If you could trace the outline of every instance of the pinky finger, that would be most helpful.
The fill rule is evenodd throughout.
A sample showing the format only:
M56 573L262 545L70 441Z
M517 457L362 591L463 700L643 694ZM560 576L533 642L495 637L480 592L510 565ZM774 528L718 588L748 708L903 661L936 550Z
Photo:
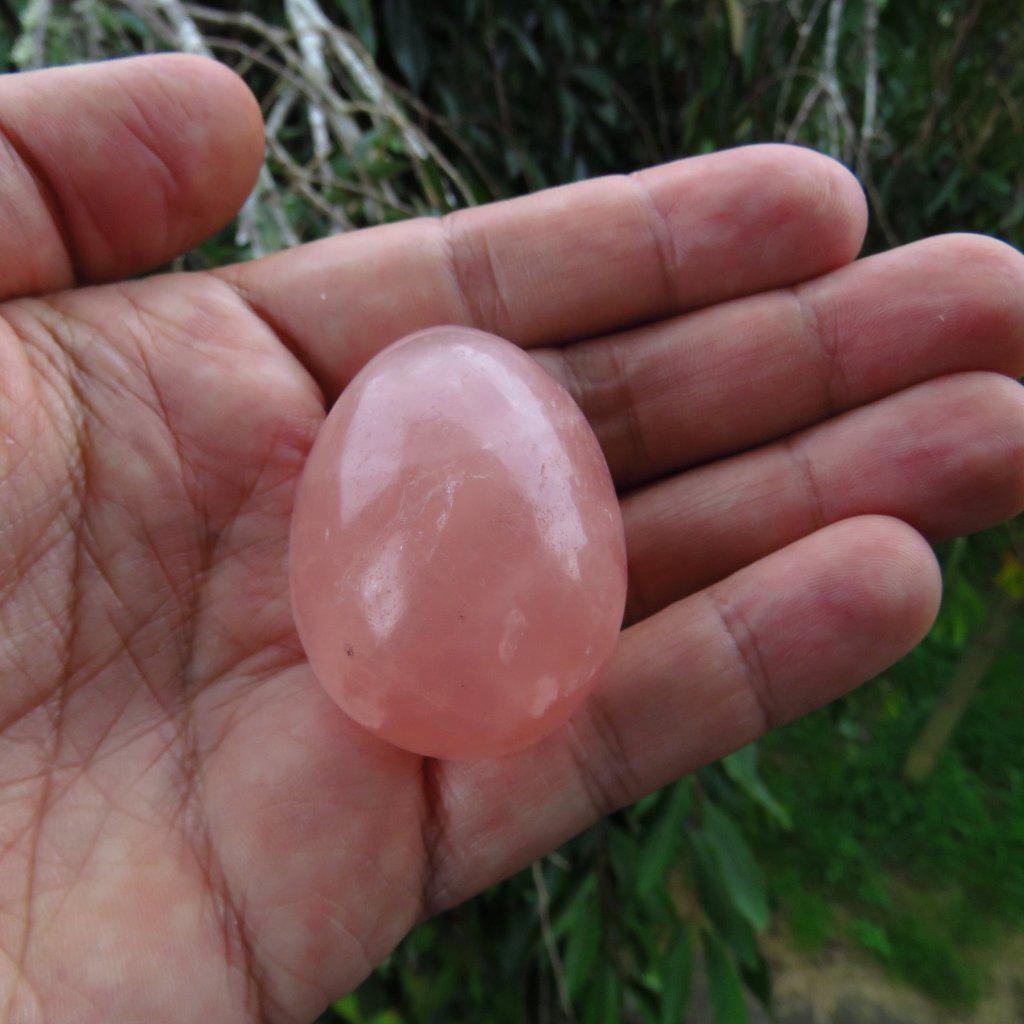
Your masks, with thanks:
M563 732L515 757L488 762L443 764L439 779L446 827L430 909L447 907L527 864L605 814L694 769L739 748L765 732L838 697L895 662L922 639L935 618L942 584L933 552L918 533L898 519L866 515L831 525L766 557L705 590L676 603L624 632L618 649L594 696Z

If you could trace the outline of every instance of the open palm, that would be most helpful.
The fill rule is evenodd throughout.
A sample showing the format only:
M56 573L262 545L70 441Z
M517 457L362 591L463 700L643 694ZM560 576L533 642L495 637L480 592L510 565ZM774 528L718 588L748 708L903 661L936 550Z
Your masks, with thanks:
M1024 402L1014 376L1024 371L1024 260L1006 245L974 236L946 236L855 263L866 215L857 182L826 157L779 145L731 151L462 213L343 236L216 273L123 280L186 249L233 215L261 161L259 110L230 72L197 58L160 57L10 77L0 85L0 291L0 666L1 1005L12 1022L307 1021L379 963L412 925L517 869L607 812L869 678L919 641L935 614L940 580L925 540L983 528L1024 508ZM285 583L288 525L295 483L329 400L373 352L408 331L446 321L476 325L528 346L577 399L594 426L622 494L630 562L629 623L594 698L560 734L513 758L471 763L432 762L386 745L355 725L320 692L295 636Z

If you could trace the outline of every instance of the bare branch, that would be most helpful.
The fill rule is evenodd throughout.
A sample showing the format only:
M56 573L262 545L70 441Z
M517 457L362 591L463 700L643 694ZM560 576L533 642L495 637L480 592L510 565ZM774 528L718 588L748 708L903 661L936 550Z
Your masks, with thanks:
M209 56L211 52L195 22L184 8L180 0L152 0L157 10L162 11L166 16L173 29L182 49L187 52Z
M874 137L877 106L878 67L877 35L879 12L879 0L865 0L865 23L864 36L865 58L865 78L863 110L858 161L858 166L862 169L867 166L870 146Z
M838 158L841 153L841 146L839 108L842 102L837 73L838 43L845 4L845 0L830 0L823 58L823 78L827 93L832 102L825 104L826 117L829 129L829 153Z
M774 123L776 136L781 135L783 131L783 119L790 96L793 81L796 75L796 71L802 60L811 37L811 33L823 9L825 0L815 0L806 18L794 17L798 24L796 45L792 53L776 107Z
M576 1021L568 990L568 986L563 964L555 940L550 917L550 899L541 863L536 860L531 869L534 885L538 898L538 911L542 936L555 980L562 1012L569 1021Z

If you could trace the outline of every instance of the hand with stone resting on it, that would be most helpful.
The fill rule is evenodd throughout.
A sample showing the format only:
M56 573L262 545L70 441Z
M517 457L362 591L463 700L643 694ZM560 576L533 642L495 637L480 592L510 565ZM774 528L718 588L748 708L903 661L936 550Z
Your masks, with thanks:
M261 162L261 123L255 101L230 71L198 58L168 56L12 76L0 80L0 290L0 496L2 605L0 1022L309 1022L326 1002L357 985L413 925L517 870L605 814L869 679L919 642L935 616L941 582L927 540L982 529L1024 509L1024 302L1024 258L1003 243L951 234L853 263L865 233L865 199L852 176L825 156L781 145L737 149L459 213L353 233L217 272L126 280L190 248L235 214ZM437 323L470 323L525 345L577 398L599 437L621 493L631 569L626 629L594 696L568 726L536 747L504 760L436 763L391 747L362 731L329 701L309 671L294 631L286 585L286 547L294 487L326 406L374 351L407 332Z

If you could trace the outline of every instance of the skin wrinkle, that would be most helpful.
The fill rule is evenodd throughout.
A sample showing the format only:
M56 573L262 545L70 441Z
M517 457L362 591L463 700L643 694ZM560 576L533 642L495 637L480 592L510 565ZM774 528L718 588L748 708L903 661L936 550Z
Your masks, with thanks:
M6 132L0 127L0 171L6 179L21 179L27 182L31 191L31 196L20 195L12 180L7 190L12 200L5 198L0 211L12 223L10 233L12 237L29 238L38 227L34 216L40 209L51 216L52 236L42 241L41 250L59 249L58 259L65 265L59 268L58 280L69 283L73 280L73 270L67 252L66 242L60 230L52 221L51 197L47 195L33 171L23 160ZM31 255L33 287L40 286L50 268L45 259L45 250ZM9 165L10 171L4 174Z
M734 650L741 669L740 677L757 708L761 719L760 732L765 732L781 724L781 718L775 708L771 695L771 684L755 636L738 610L723 599L715 585L703 591L707 603L714 613Z
M61 273L53 283L53 287L69 286L76 279L80 263L75 237L63 206L57 199L57 193L44 163L37 161L18 133L11 125L0 122L0 130L6 145L26 169L36 191L49 215L50 224L56 231L60 239L67 264L67 274Z
M8 319L4 324L10 333L11 343L18 346L32 373L34 406L46 420L63 446L65 459L65 476L69 485L73 485L71 471L79 457L80 431L85 412L76 403L67 382L72 370L66 355L57 344L51 331L42 321L33 320L33 326L38 328L38 334L21 333ZM55 401L64 414L61 418L51 407L46 396Z
M135 678L144 685L163 714L152 728L159 728L165 721L178 722L175 734L154 759L154 764L164 759L168 750L183 749L178 770L184 789L181 817L197 869L205 879L214 915L223 936L226 962L240 965L254 1019L264 1019L262 986L255 971L254 956L245 933L244 920L214 852L197 786L199 766L190 714L191 701L186 701L183 716L164 702L163 690L152 684L147 666L134 652L133 639L120 628L118 608L126 609L115 582L107 573L89 538L89 520L82 512L90 485L89 456L91 433L88 418L81 419L77 433L81 482L72 488L80 511L75 523L74 604L62 618L72 624L65 645L65 666L56 693L56 709L49 765L40 775L41 794L34 803L38 810L32 821L25 902L26 912L18 951L14 958L25 975L34 926L32 907L39 894L35 890L35 866L44 823L56 803L83 778L88 781L97 755L134 697L132 693L95 738L92 749L75 757L81 768L55 789L56 764L62 759L63 721L70 694L106 670L124 654L133 662ZM106 611L107 623L118 643L111 656L84 678L72 667L77 645L75 628L82 599L82 575L87 564L103 582L117 603ZM170 634L180 636L182 625L191 624L178 676L187 683L200 594L205 573L190 576L194 583L190 610L187 606L169 628ZM89 408L81 386L71 379L76 364L70 352L51 331L49 336L61 353L64 384L77 396L73 406L88 414ZM166 424L171 423L141 344L137 351L150 380L159 418ZM270 454L241 498L239 508L257 491ZM186 462L179 444L175 443L184 483L187 475ZM207 538L204 562L209 563L217 538ZM15 988L8 1002L8 1013L16 1004L20 989ZM175 577L156 559L168 584ZM51 383L51 394L62 395L63 389ZM173 590L177 604L182 604L180 591ZM56 362L49 356L46 363L56 369ZM51 693L42 703L55 699Z
M265 954L267 966L276 966L281 973L305 984L313 986L321 991L324 1006L331 998L331 994L320 982L302 972L297 966L286 962L271 954ZM357 972L362 977L368 975L375 966L374 960L369 957L368 952L360 938L341 922L337 922L344 936L351 940L351 944L356 950L361 959ZM272 1020L296 1020L294 1013L278 1007L279 1016L272 1018L258 1018L259 1024L268 1024Z
M105 825L116 809L118 809L112 801L108 801L108 806L104 809L102 820L98 822L85 852L81 858L81 862L77 874L72 874L72 882L61 889L59 898L55 906L50 909L49 916L51 921L58 919L61 911L75 889L75 880L81 877L82 870L92 857L96 850ZM37 896L42 894L41 890L37 892Z
M568 724L569 750L592 806L595 818L602 818L630 802L639 787L621 739L610 714L604 711L599 691L594 693L580 711Z
M615 399L624 409L630 447L635 459L640 465L639 477L650 474L650 468L656 465L647 445L646 434L640 419L639 404L634 394L629 375L622 361L617 347L611 345L607 351ZM619 487L620 491L627 488Z
M173 211L181 207L181 197L187 194L187 182L181 181L168 161L153 140L162 137L159 128L153 124L145 105L139 102L131 87L126 86L121 88L121 93L142 125L147 129L150 139L144 138L142 132L132 122L130 117L119 118L119 123L136 141L143 152L149 157L150 167L156 171L154 178L163 196L164 216L157 221L162 225L165 247L170 240L173 222ZM186 114L181 123L187 124L192 120ZM148 227L153 230L153 220Z
M84 522L84 496L88 489L88 471L85 456L88 445L87 426L83 420L77 433L79 460L81 475L77 488L78 506L75 528L76 539L70 575L71 585L66 620L70 624L64 647L65 667L54 692L55 709L53 713L52 741L45 774L41 780L32 827L25 878L24 920L14 961L17 966L18 974L6 1006L6 1014L10 1018L16 1005L20 988L25 984L31 988L27 972L27 960L32 937L34 904L36 897L34 890L40 844L45 821L50 808L53 786L53 773L60 756L66 701L64 690L69 678L68 669L76 639L76 611L82 599L80 580L81 569L79 536ZM76 386L69 377L68 385L73 391Z
M656 254L664 288L664 306L666 310L678 308L679 304L677 296L676 280L679 268L678 256L674 249L671 230L664 215L659 209L649 188L645 182L641 171L622 176L625 183L631 187L638 202L641 218L650 234L651 247Z
M135 339L139 358L155 398L162 423L170 427L172 419L160 392L157 375L145 353L146 343L141 339L148 338L151 348L166 347L170 340L188 347L190 339L181 341L182 329L179 322L154 308L145 306L137 296L139 290L129 284L118 288L119 294L132 310L139 328L140 338ZM241 292L225 280L204 272L183 276L192 281L200 281L204 287L211 285L219 290L218 298L227 297L240 303L240 309L227 311L253 317L274 335L275 327L264 321ZM281 452L276 437L268 444L249 488L242 491L236 508L225 516L224 528L235 524L245 504L258 493L259 482L268 467ZM195 503L199 503L196 475L181 447L182 435L171 430L181 464L183 485ZM312 430L304 429L301 444L296 447L297 460L294 468L297 476L312 444ZM319 426L323 410L322 395L316 394L318 409L316 423L307 426ZM295 367L310 384L314 383L305 369L296 360ZM206 440L189 436L189 441L199 449ZM186 478L186 470L193 470L191 487ZM232 475L225 481L235 485L238 479ZM278 436L284 436L284 426L278 428ZM219 543L220 527L214 528ZM209 468L204 466L204 473L210 473ZM154 327L147 323L154 320Z
M67 782L62 785L53 798L52 805L56 805L81 782L96 784L88 770L102 764L121 749L135 745L168 724L166 721L156 721L143 728L135 734L128 737L118 751L112 751L97 759L82 757L76 760L66 760L52 770L55 777L58 773L69 776ZM171 748L174 743L180 742L180 735L176 733L160 747L149 761L144 763L135 777L129 782L125 779L124 788L129 791L156 765ZM43 769L20 779L8 779L0 783L0 793L7 788L40 778L46 773Z
M88 490L88 468L86 458L89 443L87 422L83 416L75 419L74 442L75 460L67 463L67 473L76 502L75 511L69 515L75 536L69 578L70 584L63 621L68 623L62 640L64 668L44 705L52 722L52 738L32 816L25 877L24 916L17 952L12 959L18 967L18 974L6 1004L6 1012L9 1017L17 1003L19 991L24 983L30 985L27 973L27 962L33 928L34 890L40 846L43 830L53 797L54 773L60 757L66 704L66 687L76 639L76 613L81 601L81 583L80 537L84 522L85 495ZM78 384L70 373L64 379L70 393L78 397Z
M43 659L38 656L38 652L48 645L52 636L52 628L49 622L42 618L19 630L4 630L0 619L0 633L6 642L23 649L10 653L4 652L4 662L3 667L5 678L10 679L18 673L46 668L39 664ZM0 730L9 730L26 718L48 698L48 694L31 696L16 705L16 710L6 719L0 719ZM32 650L37 652L37 656L33 657Z
M38 534L30 537L27 546L29 553L27 558L18 561L9 579L0 586L0 606L11 598L18 587L24 587L28 578L34 575L34 570L59 546L69 541L70 533L67 524L63 524L63 529L58 528L55 536L49 537L56 522L57 515L63 515L63 511L59 511ZM18 637L17 632L5 632L5 639L9 641ZM50 615L49 621L52 625L54 616Z
M260 484L270 464L279 456L280 445L271 443L246 488L240 491L237 502L225 516L223 528L210 525L196 533L196 545L201 548L205 543L212 547L211 564L216 561L217 552L241 519L246 506L254 497L263 497L267 492L261 491ZM177 456L183 488L188 495L190 508L198 508L199 502L195 472L190 470L190 464L182 449L177 432L169 431ZM160 423L166 425L169 421L170 414L160 395L160 390L154 378L153 369L145 353L145 342L140 342L137 347L140 354L137 363L146 373L151 381L150 390L154 397L153 409ZM137 303L123 288L124 296L136 311L138 330L150 335L144 321L153 314ZM186 602L183 594L183 602L189 609L183 618L199 614L198 602L191 596ZM157 548L150 543L152 555L159 560L162 556ZM287 478L277 486L291 486L295 480ZM297 459L294 470L296 476L301 463ZM239 550L234 548L231 553L232 557L237 557ZM168 581L173 583L172 574L165 572ZM149 402L140 394L139 399L149 406ZM308 440L304 440L303 450L308 449ZM164 326L177 328L177 324L168 323Z
M343 920L346 908L341 902L320 892L318 896L323 906L335 908L340 913L333 920L357 949L361 958L361 973L365 976L372 972L379 959L371 954L371 949L388 947L386 937L382 943L380 933L390 931L391 922L378 919L376 931L361 937ZM386 875L378 857L369 851L356 855L356 859L362 863L371 875L376 876L382 888L396 887L405 883L406 879L395 880ZM406 928L410 928L420 920L415 908L423 906L424 885L422 877L404 886L409 896L408 907L413 908L407 915ZM418 853L422 859L422 849Z
M557 377L582 410L604 447L620 432L614 428L617 422L624 424L628 448L632 457L644 467L650 467L655 464L649 451L630 377L622 362L617 346L609 345L602 347L580 347L578 352L571 348L546 350L556 356L562 372ZM596 362L601 370L596 374L589 369ZM612 410L611 415L603 414L605 408ZM621 488L626 489L629 485L628 480ZM637 475L642 476L647 470L641 470Z
M270 1019L269 1012L273 1004L266 987L262 968L258 966L252 941L244 914L244 903L240 902L227 877L213 841L203 798L202 767L198 757L197 741L191 713L186 711L184 748L186 752L184 763L185 775L185 808L182 815L183 830L204 881L215 920L223 936L225 962L229 969L240 969L245 987L245 1013L261 1023Z
M257 1020L267 1019L269 997L256 963L252 940L245 925L244 912L220 863L209 831L208 817L202 807L202 778L204 761L217 746L208 747L200 759L194 721L194 701L188 700L183 711L185 722L182 739L187 753L183 772L186 788L181 815L187 829L195 833L192 846L196 861L204 873L216 916L225 939L225 958L229 965L240 958L246 979L247 1001ZM276 445L271 444L255 473L249 487L240 494L235 511L227 517L227 525L221 530L206 529L203 566L195 579L208 579L217 551L251 499L259 493L260 483L275 454ZM190 619L194 626L188 634L193 642L202 616L202 587L198 585ZM214 678L206 678L200 686L188 685L194 658L194 650L186 662L188 669L184 674L186 691L207 690L214 682ZM170 424L170 415L161 399L152 369L142 355L166 421ZM185 457L179 445L177 451L184 475ZM233 671L230 665L223 674Z
M835 518L829 515L820 486L818 484L812 460L806 453L806 440L797 434L779 441L781 451L785 452L803 486L806 497L804 504L810 512L810 528L807 533L823 528Z
M817 352L824 363L822 378L825 402L821 418L826 418L850 406L849 396L852 392L848 382L836 331L826 328L825 320L815 300L805 298L806 285L796 285L784 290L791 296L796 309L797 320L810 342L812 351Z
M450 214L439 217L435 222L441 253L441 267L445 276L450 282L461 311L460 322L478 329L483 329L478 307L470 299L470 295L462 276L454 233L455 221L454 215ZM491 279L492 290L497 288L497 279ZM488 257L489 272L493 275L493 265Z
M92 208L93 197L78 180L72 179L65 183L71 194L71 202L54 198L61 212L66 206L75 208L86 229L82 234L89 239L91 263L105 266L114 261L115 248L108 238L108 233ZM81 255L82 250L77 241L78 234L68 221L68 226L61 231L74 269L73 279L61 285L66 288L78 282L91 280L91 275ZM52 178L46 178L47 188L55 189Z
M152 314L145 313L134 299L129 288L123 288L120 295L132 313L136 326L132 339L154 403L153 409L162 425L165 426L175 453L182 490L194 510L203 512L196 525L194 542L201 551L212 542L215 546L217 538L212 533L205 509L200 502L198 484L194 470L183 452L181 439L172 426L172 420L150 361L146 353L147 345L156 347L155 334L149 327L145 319ZM196 595L191 594L186 597L186 604L193 604ZM201 588L203 572L200 571L196 589Z
M219 700L210 699L204 703L204 714L213 717L223 715L224 720L219 729L204 743L201 753L201 759L204 763L217 753L234 730L247 719L258 716L262 711L260 706L247 707L239 700L240 696L246 696L271 680L305 664L304 651L286 651L288 657L278 665L273 665L247 678L243 675L231 679L231 689ZM219 682L221 678L226 679L237 669L228 667L222 677L214 678L213 683ZM260 657L261 653L252 657Z
M171 719L175 710L150 682L145 669L133 649L133 640L139 630L150 623L142 622L130 632L123 631L110 608L105 608L104 612L111 630L117 640L110 653L97 665L89 666L88 672L83 673L83 665L69 669L67 675L68 683L64 693L67 701L81 689L100 678L123 655L130 659L135 670L135 674L149 692L155 705L161 710L164 718ZM127 610L127 605L118 594L116 584L103 568L102 561L92 548L88 540L84 537L79 543L79 550L88 558L88 563L95 571L121 610ZM173 633L178 627L173 624L169 628Z
M440 875L438 854L443 845L447 844L447 815L444 794L444 774L441 766L434 758L422 757L420 765L420 773L422 801L422 812L420 818L420 836L422 848L422 868L416 920L421 921L437 913L436 888Z
M201 562L191 577L192 586L185 599L185 632L179 674L182 704L177 710L179 718L179 739L183 751L178 768L183 789L178 818L197 867L205 882L214 918L223 937L225 962L231 970L239 964L245 985L245 1008L258 1022L267 1019L268 996L256 961L241 905L232 889L213 843L203 797L203 764L200 758L194 714L195 710L193 695L197 690L194 678L195 645L203 596L222 533L211 525L208 514L199 502L197 481L174 430L172 420L145 352L145 342L136 340L137 349L164 422L172 434L183 488L190 497L197 516L197 543ZM136 314L136 321L141 326L145 320L142 310L134 301L127 288L121 292Z
M270 310L260 303L242 281L236 279L230 272L235 268L228 267L201 273L203 280L224 288L239 301L243 310L252 315L262 327L270 332L292 359L294 368L304 375L315 390L317 400L322 411L326 412L328 391L302 360L303 345L274 317Z
M119 398L127 394L151 415L167 433L172 433L170 425L162 416L164 411L158 401L151 402L146 392L135 386L137 381L150 383L142 339L146 335L142 317L137 315L136 327L142 333L129 332L128 344L112 345L105 343L103 325L86 318L80 306L72 311L69 301L76 293L59 293L45 299L33 300L38 312L32 312L34 320L48 332L80 380L88 383L88 388L82 387L76 396L84 415L90 415L99 423L107 426L96 400L89 400L91 388L101 394L105 392ZM116 357L119 362L117 376L104 366L104 374L98 374L89 366L88 359L92 349L101 350L105 358ZM125 294L129 288L107 285L102 288L109 293L113 292L133 314L136 307ZM55 316L57 323L52 326L45 324L42 317L47 315ZM75 340L85 331L88 335L86 340ZM171 444L177 443L172 435Z
M32 455L27 446L19 443L8 433L3 436L3 440L8 450L5 452L6 460L4 466L5 473L4 478L0 483L16 477L24 471L35 474L37 470L33 464ZM12 525L8 522L0 523L0 531L8 531ZM16 449L14 461L11 460L11 448ZM24 518L35 518L30 514ZM30 513L36 510L30 509Z
M69 682L65 689L65 699L70 699L76 695L78 691L96 682L126 651L116 647L97 665L90 666L88 672L83 672L81 668L75 670L72 674L76 681L73 687ZM0 723L0 730L6 731L29 714L46 705L53 696L52 692L46 694L36 701L22 708L12 717Z
M53 782L51 790L50 806L51 810L70 794L81 780L88 777L89 769L95 767L96 761L80 756L74 759L65 760L53 770L54 777L59 772L69 776L58 788L57 782ZM116 722L123 714L124 707L115 714L112 726L103 731L103 738L109 735ZM165 723L156 721L151 728L155 730Z
M210 830L203 794L203 763L200 758L198 738L194 720L195 702L190 698L184 704L181 736L184 753L181 768L184 790L181 816L193 855L206 883L215 918L224 938L225 961L230 968L239 960L245 983L246 1011L252 1013L256 1021L268 1020L268 997L261 973L257 968L252 942L245 922L242 905L238 903L215 848ZM194 615L189 633L188 658L183 667L183 685L187 694L191 689L188 684L193 664L197 621ZM204 562L199 579L206 580L216 544L216 539L204 546ZM201 602L202 587L199 583L196 588L196 610Z

